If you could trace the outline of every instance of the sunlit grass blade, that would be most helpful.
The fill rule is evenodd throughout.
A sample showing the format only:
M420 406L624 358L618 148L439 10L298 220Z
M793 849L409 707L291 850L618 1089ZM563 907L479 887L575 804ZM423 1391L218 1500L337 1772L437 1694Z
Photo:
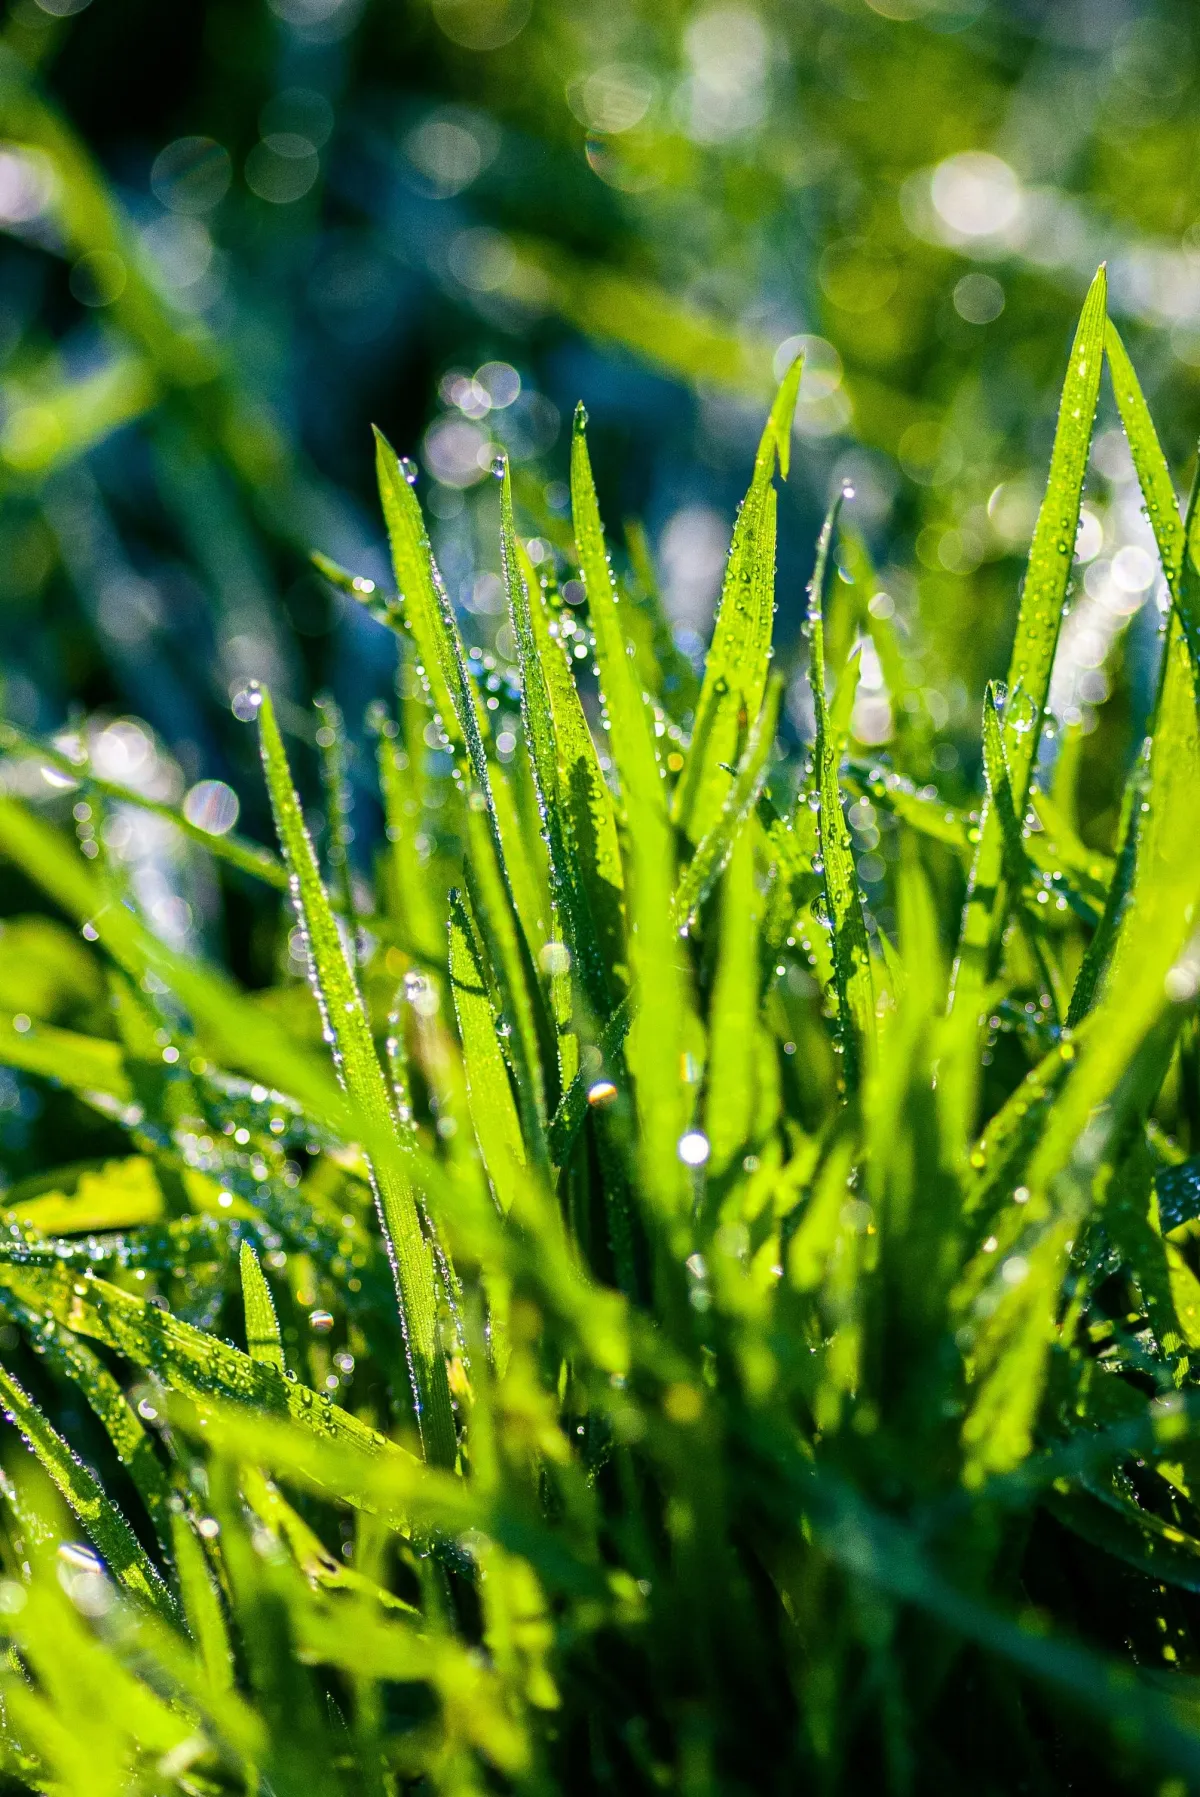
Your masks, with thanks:
M819 803L818 820L825 909L832 940L833 969L838 999L838 1025L846 1093L855 1093L861 1079L864 1059L869 1059L875 1030L875 1004L868 940L848 827L843 813L837 755L830 739L825 692L825 661L822 605L825 576L839 505L835 503L822 528L809 595L810 677L816 724L814 759Z
M363 1003L336 919L324 889L291 778L269 696L264 691L259 713L263 762L277 828L292 882L293 899L304 935L312 985L320 1006L339 1074L353 1100L383 1137L390 1128L395 1140L394 1154L370 1156L380 1218L393 1263L421 1433L428 1457L441 1465L455 1463L456 1436L445 1363L438 1334L436 1290L432 1261L403 1157L384 1077Z
M1100 980L1116 942L1125 908L1133 888L1143 807L1149 787L1150 744L1147 740L1124 790L1117 840L1117 855L1102 915L1087 945L1072 990L1065 1021L1069 1028L1076 1029L1093 1004Z
M1046 492L1035 525L1022 594L1006 690L1004 733L1016 816L1024 816L1048 698L1051 673L1071 570L1103 360L1106 307L1106 275L1103 265L1092 283L1082 311L1063 388ZM985 803L969 881L951 995L951 1008L964 1004L972 1017L979 1011L993 942L992 911L1002 871L1003 836L993 809Z
M56 1374L73 1382L104 1429L122 1466L129 1474L163 1547L169 1550L171 1541L171 1485L139 1416L132 1407L115 1377L92 1350L65 1329L47 1328L45 1316L20 1302L13 1292L0 1290L0 1306L25 1333L32 1348Z
M540 823L548 854L554 932L563 931L583 989L594 1008L608 1009L608 983L602 946L594 926L572 829L573 818L559 775L560 746L546 667L553 644L543 643L533 615L535 605L541 617L541 599L522 565L516 537L508 463L505 458L501 498L501 543L510 619L520 658L522 721L531 764ZM559 1054L563 1084L569 1083L578 1065L576 1044L568 1041L572 1012L569 979L556 945L542 951L541 961L547 961L559 1035ZM581 717L568 723L575 736L586 728ZM563 683L559 682L560 707L566 696Z
M674 913L680 928L689 927L715 885L754 810L766 779L782 697L782 683L776 679L768 683L762 709L755 721L734 778L725 795L722 807L680 876L674 899Z
M640 1131L640 1156L647 1193L653 1205L669 1213L677 1210L685 1190L676 1148L684 1125L684 1097L680 1073L684 1020L684 988L678 964L679 946L673 910L675 859L664 784L655 750L652 724L629 656L607 554L585 436L586 419L581 409L576 415L571 458L572 506L578 553L596 639L601 685L606 705L609 735L624 805L629 958L639 1013L653 1012L653 1022L640 1032L635 1018L628 1044L629 1066L635 1082Z
M802 363L798 357L784 376L756 454L753 477L734 530L689 751L674 795L673 816L693 842L701 839L719 815L731 777L725 770L739 760L743 735L762 707L770 657L774 610L776 507L774 477L777 463L783 478L788 472L792 423L798 394Z
M1185 530L1169 468L1131 361L1114 323L1108 319L1105 329L1105 346L1114 392L1168 585L1175 594L1183 558Z
M376 433L378 482L405 616L418 652L420 671L428 686L436 719L448 746L467 774L469 864L484 894L483 925L511 1027L517 1036L518 1075L527 1108L537 1114L538 1130L544 1129L545 1111L539 1035L541 1001L532 961L549 936L515 803L502 768L489 760L487 715L471 678L460 634L435 565L418 501L399 461L382 436ZM384 620L395 629L394 607Z
M286 1369L280 1327L270 1290L254 1249L247 1240L240 1244L240 1277L245 1319L247 1349L252 1359L283 1374Z
M748 1151L753 1130L757 1095L756 1039L758 1030L758 953L759 899L755 878L755 848L752 832L743 830L734 845L723 877L720 911L720 944L712 997L704 1127L711 1147L711 1176L719 1179L728 1171L735 1155Z
M624 963L623 876L614 804L570 667L570 643L565 634L570 622L566 608L552 624L540 583L514 532L512 537L527 593L532 642L542 671L553 729L559 799L565 820L565 843L576 873L581 910L595 940L593 949L583 957L584 988L593 1007L609 1008L615 997L616 970Z
M985 694L983 724L984 763L988 795L998 820L1002 836L1002 865L1005 883L998 891L991 916L994 938L993 953L997 953L1010 907L1015 908L1033 960L1041 977L1043 993L1053 994L1057 983L1038 936L1025 908L1024 893L1028 878L1028 864L1021 825L1016 812L1011 783L1011 776L994 689L990 683Z
M450 977L461 1040L472 1122L482 1158L502 1210L511 1210L514 1181L523 1178L526 1158L518 1114L499 1041L479 944L473 923L462 897L452 894L450 932Z
M95 1474L73 1452L7 1369L0 1365L0 1402L19 1430L27 1447L37 1458L71 1508L116 1579L136 1598L149 1603L169 1619L174 1617L174 1605L160 1574L144 1551L126 1519L108 1497Z

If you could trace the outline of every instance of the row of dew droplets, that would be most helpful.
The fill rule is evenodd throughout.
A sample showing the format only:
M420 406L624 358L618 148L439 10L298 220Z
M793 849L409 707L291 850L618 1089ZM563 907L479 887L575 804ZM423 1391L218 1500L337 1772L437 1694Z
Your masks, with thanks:
M338 1080L370 1128L371 1148L365 1159L393 1274L416 1419L427 1458L453 1466L456 1453L456 1438L445 1364L439 1347L433 1271L411 1186L401 1167L402 1144L386 1079L375 1052L370 1026L339 927L325 892L268 695L259 687L260 748L277 829L289 873L289 885L309 975ZM390 1139L396 1152L379 1155L376 1148Z

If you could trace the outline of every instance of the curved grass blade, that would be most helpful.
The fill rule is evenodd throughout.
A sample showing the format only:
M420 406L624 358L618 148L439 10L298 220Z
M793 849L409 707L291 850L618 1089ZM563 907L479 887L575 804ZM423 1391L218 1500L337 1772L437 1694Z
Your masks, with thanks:
M752 479L735 526L693 729L692 742L674 795L673 817L693 841L699 841L717 820L731 779L726 769L738 761L744 733L761 710L767 679L774 611L776 504L774 482L776 464L785 480L789 468L791 432L803 361L798 356L783 378L758 447Z
M149 1604L167 1618L174 1620L174 1604L160 1574L143 1550L128 1522L108 1497L95 1474L74 1453L8 1370L0 1365L0 1403L21 1434L25 1444L42 1465L120 1584L133 1596Z
M40 1313L21 1302L13 1291L0 1290L0 1305L23 1331L34 1350L58 1375L74 1383L102 1425L120 1461L129 1474L164 1547L169 1550L172 1538L171 1486L150 1439L116 1379L88 1347Z
M1049 691L1051 671L1069 582L1103 359L1106 306L1106 272L1102 265L1093 280L1080 317L1062 393L1047 486L1033 534L1008 677L1003 740L1011 774L1014 811L1024 817ZM985 802L970 877L951 989L950 1008L963 1004L972 1018L979 1013L995 938L992 917L1003 862L1003 835L993 807Z
M388 1155L368 1154L381 1222L393 1264L422 1439L427 1456L438 1464L454 1465L457 1441L445 1362L439 1339L434 1268L407 1171L384 1077L361 996L315 860L268 695L264 691L259 713L263 762L275 820L291 878L293 899L304 936L312 983L334 1053L338 1074L355 1104L372 1121L380 1138L390 1133L395 1147Z

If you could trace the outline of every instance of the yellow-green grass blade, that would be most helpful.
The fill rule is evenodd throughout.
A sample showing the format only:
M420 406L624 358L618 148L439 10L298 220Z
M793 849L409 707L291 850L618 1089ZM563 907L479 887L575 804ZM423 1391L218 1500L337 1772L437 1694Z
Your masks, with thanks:
M673 906L675 859L664 785L654 745L653 728L628 651L618 598L612 579L585 436L586 419L581 410L576 415L571 462L572 504L578 556L596 637L597 657L612 749L624 803L629 961L633 979L635 1012L651 1013L652 1027L639 1031L635 1020L628 1043L629 1068L635 1084L641 1165L646 1196L655 1210L675 1215L687 1193L676 1148L686 1120L680 1062L683 1046L685 992Z
M1016 815L1024 816L1049 693L1050 678L1070 576L1103 360L1106 307L1106 274L1102 266L1092 283L1082 311L1063 388L1046 490L1033 534L1007 682L1004 733ZM951 994L951 1009L963 1004L972 1018L980 1012L994 941L992 915L1003 862L1003 835L993 807L985 802L970 876Z
M148 1603L169 1619L174 1617L174 1604L160 1574L144 1551L126 1519L108 1497L96 1475L78 1458L7 1368L0 1366L0 1404L78 1519L119 1583L135 1597Z
M1076 1029L1092 1007L1102 975L1114 948L1125 908L1131 894L1137 862L1142 809L1148 789L1150 762L1150 743L1147 739L1139 756L1138 762L1125 787L1117 838L1118 851L1102 914L1084 952L1073 986L1065 1021L1069 1029Z
M287 1417L330 1442L342 1443L372 1458L400 1459L419 1467L421 1462L330 1401L216 1337L90 1273L79 1279L65 1266L0 1266L0 1283L26 1305L50 1315L55 1322L114 1351L158 1377L169 1388L200 1401L214 1396L252 1407L258 1412Z
M511 1210L515 1182L525 1177L526 1157L517 1108L496 1031L496 1022L486 980L482 951L471 916L461 895L453 894L451 901L449 966L451 983L462 1048L471 1118L480 1153L502 1211Z
M754 1125L757 1096L756 1040L758 1031L758 955L759 899L755 876L755 846L752 831L743 830L734 845L724 874L721 891L719 950L709 1018L709 1047L706 1077L705 1129L710 1145L710 1175L717 1180L726 1174L737 1156L748 1150Z
M454 1464L456 1436L444 1355L439 1341L435 1275L381 1068L366 1012L335 916L326 893L295 792L269 695L263 692L259 715L263 763L277 829L291 878L293 900L304 936L310 974L339 1076L357 1108L372 1121L379 1138L391 1133L395 1147L384 1156L371 1151L370 1162L382 1227L393 1265L422 1439L428 1457L439 1464Z
M240 1247L240 1275L245 1321L247 1348L252 1359L283 1374L286 1370L280 1327L270 1290L255 1251L248 1241L243 1240Z
M998 891L992 914L993 933L997 938L1002 935L1010 906L1015 908L1032 957L1038 969L1044 993L1054 994L1054 981L1036 930L1030 922L1024 903L1024 890L1030 876L1023 835L1013 798L1010 769L1004 743L1003 729L996 703L994 688L990 682L985 693L983 728L984 763L987 791L1002 833L1002 867L1005 881Z
M823 588L840 501L831 510L822 528L809 595L810 679L816 724L814 756L819 803L818 820L825 912L831 940L834 979L838 1003L838 1030L843 1059L842 1073L847 1095L857 1090L875 1038L875 1002L868 940L849 832L842 808L837 755L830 734L826 701L823 617Z
M435 565L419 503L394 452L377 431L377 473L394 566L408 624L438 722L450 751L464 768L468 786L468 861L485 897L478 908L515 1043L525 1105L537 1113L539 1131L544 1130L545 1112L539 1039L541 1000L532 961L549 936L518 814L503 768L488 758L490 736L486 711L472 682L458 628ZM393 629L400 628L396 607L386 610L382 620Z
M515 535L517 555L529 599L529 614L536 651L543 673L552 722L560 802L565 815L567 843L575 865L588 921L597 938L596 967L584 962L589 977L588 996L594 1007L599 999L607 1011L615 1000L613 985L616 970L624 961L623 878L615 809L572 672L560 628L549 614L545 592Z
M758 448L752 479L734 531L688 754L674 795L673 816L693 842L701 839L719 814L731 777L726 770L739 760L743 735L761 709L770 661L774 607L776 506L774 476L777 463L783 479L788 472L792 423L798 394L802 359L797 357L781 383Z
M768 682L761 711L756 719L734 779L728 788L720 811L681 874L674 896L674 914L681 930L689 927L715 885L756 806L767 777L782 696L782 682L777 677Z
M402 744L396 722L384 714L371 719L376 732L379 785L384 811L390 907L402 932L404 946L429 961L440 954L441 919L417 852L416 838L420 832L419 803L408 752Z
M1114 324L1108 320L1105 331L1105 346L1113 388L1165 575L1173 594L1176 590L1185 541L1184 525L1169 468L1131 361Z
M607 1010L607 979L603 951L592 922L559 775L559 750L543 651L534 622L533 607L542 608L540 595L533 596L517 546L508 463L504 458L501 494L501 548L510 617L521 668L521 705L524 735L529 754L541 830L548 857L554 935L563 930L573 965L592 1006ZM546 967L557 1028L562 1085L569 1084L578 1064L577 1045L571 1036L571 983L556 944L540 957Z
M127 1470L165 1549L171 1546L170 1484L147 1433L116 1379L87 1345L22 1302L12 1290L0 1292L0 1305L17 1325L23 1329L32 1348L56 1374L73 1382L103 1427L122 1465Z
M214 1692L229 1692L233 1686L233 1657L223 1609L202 1547L186 1515L181 1510L171 1514L172 1543L176 1574L185 1621L198 1650L207 1680Z
M1027 1453L1043 1385L1068 1250L1091 1201L1096 1178L1124 1114L1112 1097L1170 1001L1172 966L1189 937L1200 886L1193 847L1200 838L1200 738L1191 675L1178 618L1173 616L1157 727L1151 748L1148 811L1143 814L1132 895L1120 920L1111 963L1069 1076L1045 1120L1026 1173L1025 1235L1013 1242L997 1276L1012 1286L981 1330L978 1385L965 1429L973 1478L1012 1467Z

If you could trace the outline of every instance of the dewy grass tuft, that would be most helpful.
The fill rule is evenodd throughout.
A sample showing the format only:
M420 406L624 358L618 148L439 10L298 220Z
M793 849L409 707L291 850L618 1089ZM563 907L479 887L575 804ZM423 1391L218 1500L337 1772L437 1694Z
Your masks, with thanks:
M695 704L652 646L671 642L643 540L609 553L580 413L570 455L575 541L529 543L507 466L497 469L511 664L485 666L464 646L407 470L380 437L377 466L399 597L317 561L397 641L397 705L371 708L387 839L372 871L355 845L347 770L365 765L331 701L320 712L325 830L309 829L284 740L298 716L251 693L279 852L233 838L93 774L86 760L6 729L4 767L49 771L43 798L0 797L0 851L45 904L9 930L38 965L28 1002L0 1016L0 1059L23 1088L56 1087L104 1123L105 1159L52 1165L8 1189L0 1250L0 1401L13 1429L0 1482L0 1759L6 1789L51 1793L534 1794L1174 1791L1200 1787L1200 1267L1199 766L1196 501L1185 517L1128 355L1106 318L1103 271L1083 308L1018 617L1010 678L985 694L980 812L944 803L927 773L937 742L847 494L818 543L807 624L811 740L799 742L771 665L778 482L786 477L799 365L771 409L733 537L711 652ZM1172 599L1157 695L1109 857L1074 834L1077 742L1058 761L1045 725L1105 354ZM106 848L105 818L144 804L226 890L254 879L278 909L280 982L254 993L164 945ZM83 856L60 825L79 792L90 824ZM861 725L862 698L890 710L890 734Z

